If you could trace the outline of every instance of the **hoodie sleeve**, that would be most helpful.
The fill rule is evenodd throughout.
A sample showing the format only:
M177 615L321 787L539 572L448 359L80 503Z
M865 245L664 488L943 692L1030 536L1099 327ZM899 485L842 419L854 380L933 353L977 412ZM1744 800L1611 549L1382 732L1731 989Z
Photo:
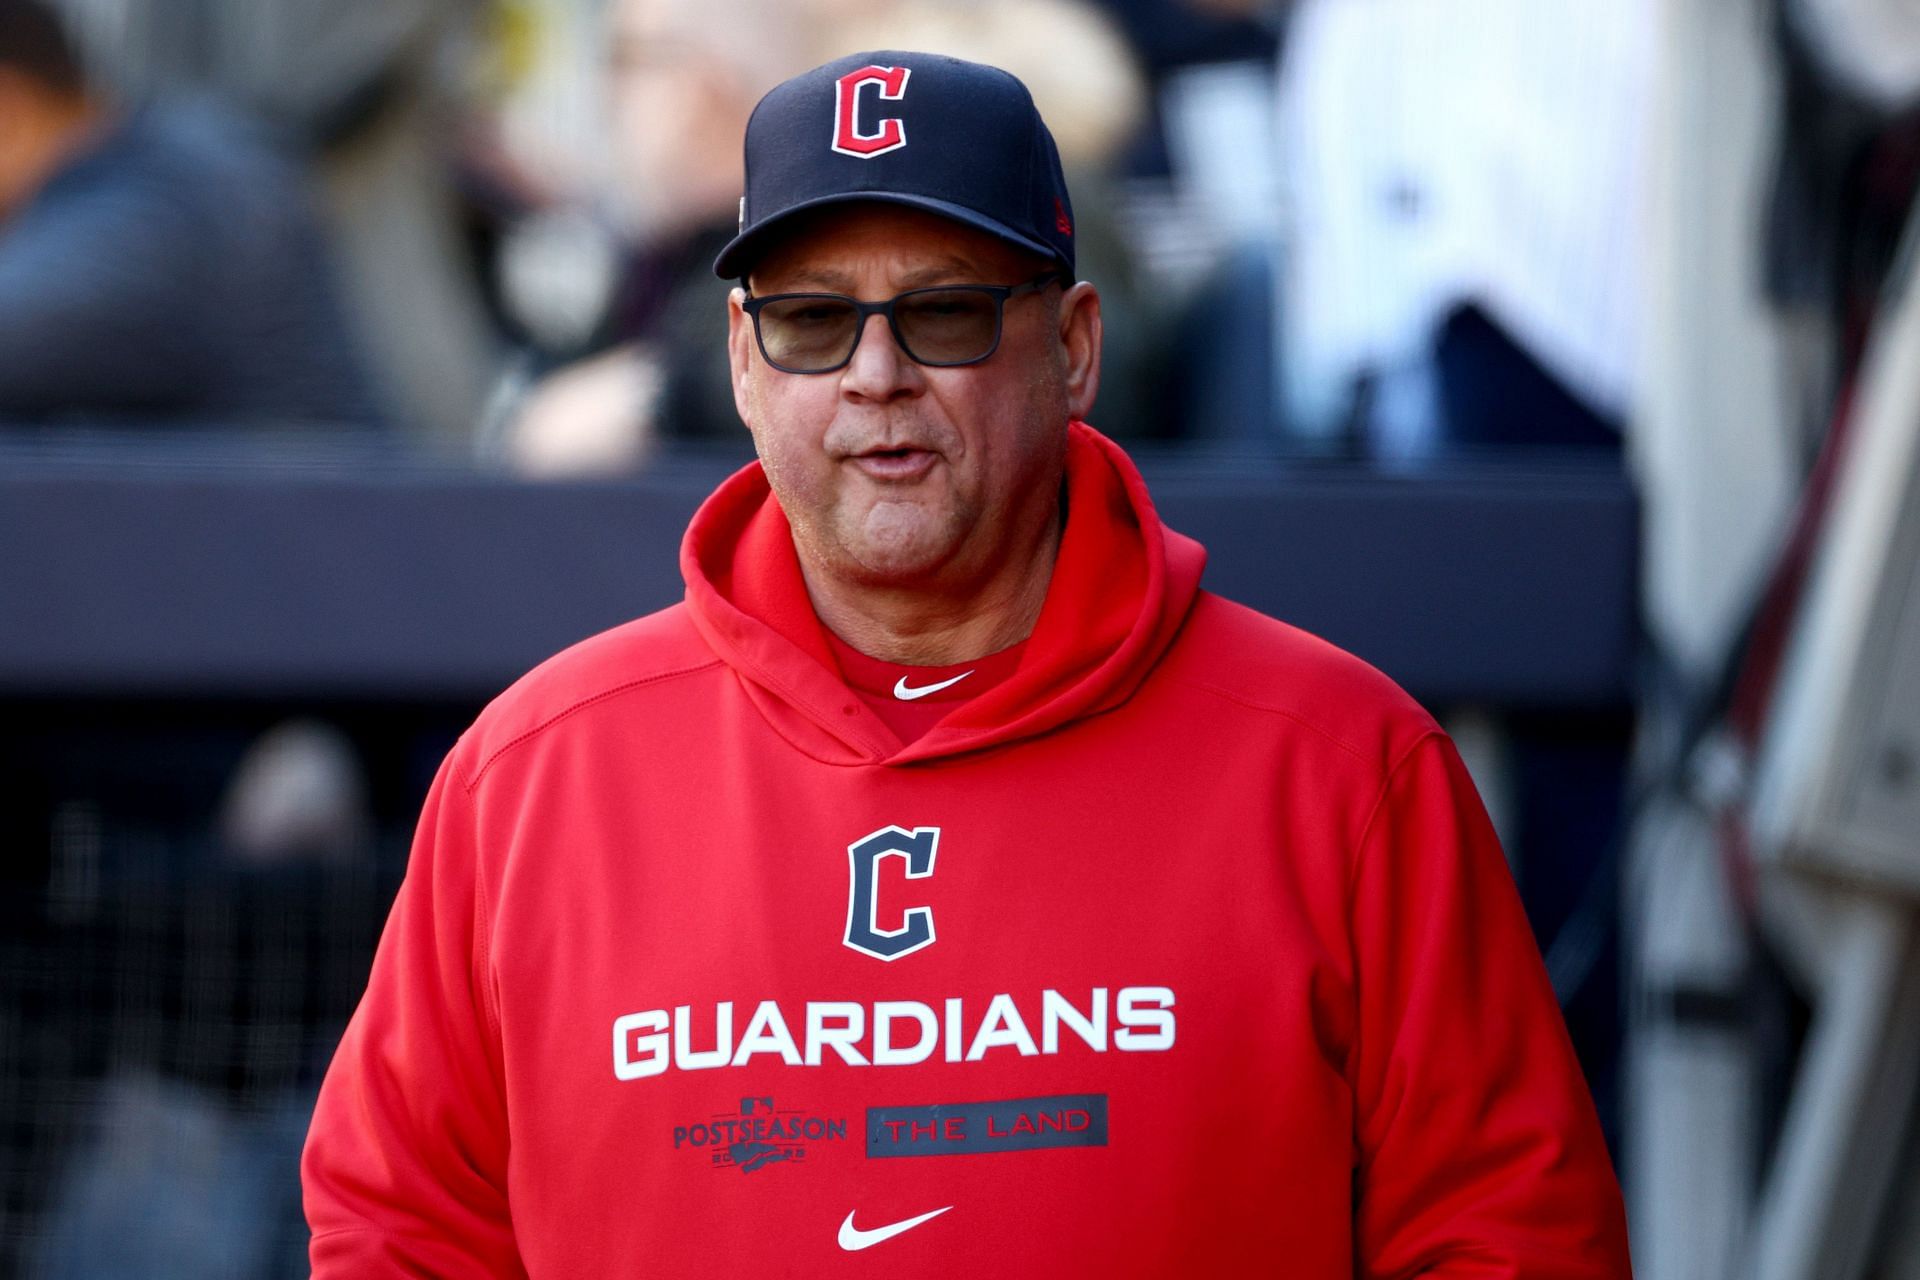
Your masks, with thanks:
M352 1018L323 1084L303 1155L302 1180L315 1280L393 1276L524 1277L509 1217L506 1189L507 1138L497 1017L489 1004L483 899L478 891L475 825L468 791L451 756L436 778L424 808L406 875L379 944L366 993Z
M1356 1233L1361 1277L1463 1280L1622 1280L1630 1276L1623 1205L1587 1089L1501 850L1464 766L1449 739L1435 731L1411 746L1390 774L1357 848L1352 910L1359 1010L1352 1065L1356 1106Z

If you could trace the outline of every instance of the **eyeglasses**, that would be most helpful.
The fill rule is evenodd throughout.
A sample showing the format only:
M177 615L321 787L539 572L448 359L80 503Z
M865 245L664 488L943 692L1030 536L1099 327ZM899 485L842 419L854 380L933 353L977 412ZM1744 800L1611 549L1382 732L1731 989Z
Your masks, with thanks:
M919 364L937 367L964 366L986 360L998 349L1004 305L1011 298L1045 289L1061 276L1055 270L1018 285L952 285L909 290L883 302L867 302L834 293L789 293L747 298L742 305L753 321L762 356L776 369L795 374L821 374L840 370L850 362L870 315L884 315L899 348Z

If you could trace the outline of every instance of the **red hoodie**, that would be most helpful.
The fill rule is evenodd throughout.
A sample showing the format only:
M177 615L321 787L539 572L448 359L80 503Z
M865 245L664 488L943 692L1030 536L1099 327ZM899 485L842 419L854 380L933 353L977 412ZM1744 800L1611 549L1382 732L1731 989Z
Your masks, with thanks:
M906 747L843 681L803 588L785 520L756 465L730 478L696 516L683 547L686 602L586 641L534 670L487 709L442 766L364 998L331 1065L302 1165L316 1276L1185 1276L1594 1278L1629 1274L1621 1203L1592 1109L1499 849L1456 752L1431 719L1382 675L1309 635L1199 590L1203 549L1161 525L1134 468L1116 446L1077 423L1070 443L1067 526L1046 605L1015 671Z

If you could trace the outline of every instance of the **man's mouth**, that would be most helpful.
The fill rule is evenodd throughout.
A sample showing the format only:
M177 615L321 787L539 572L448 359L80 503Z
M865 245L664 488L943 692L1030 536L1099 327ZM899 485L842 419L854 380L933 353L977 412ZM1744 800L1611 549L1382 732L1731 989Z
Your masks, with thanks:
M886 481L909 481L918 479L931 469L938 455L932 451L911 446L867 450L848 459L856 468L872 479Z

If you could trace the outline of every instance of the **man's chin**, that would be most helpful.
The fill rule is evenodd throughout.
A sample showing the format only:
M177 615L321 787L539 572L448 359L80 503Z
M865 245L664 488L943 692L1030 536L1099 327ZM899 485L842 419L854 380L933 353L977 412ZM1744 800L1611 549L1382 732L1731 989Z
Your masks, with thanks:
M867 586L897 588L931 583L951 563L957 543L948 530L930 521L908 524L904 523L856 531L841 542L843 572L851 579Z
M848 576L866 586L900 588L931 583L950 559L950 550L944 545L936 547L917 544L849 547Z
M956 539L950 514L915 501L882 501L871 506L843 533L842 546L867 574L894 579L913 577L933 572L951 556Z

